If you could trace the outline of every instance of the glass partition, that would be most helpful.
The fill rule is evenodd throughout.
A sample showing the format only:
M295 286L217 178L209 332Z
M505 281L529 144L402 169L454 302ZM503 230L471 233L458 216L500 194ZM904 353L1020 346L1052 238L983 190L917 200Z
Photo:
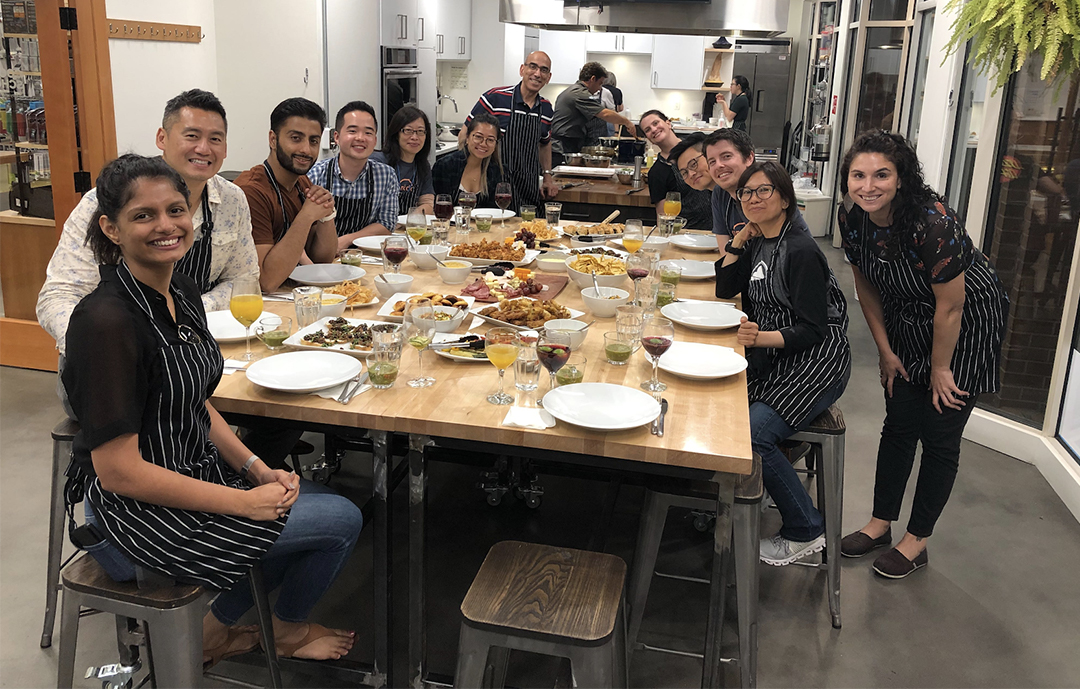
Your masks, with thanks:
M921 13L919 32L919 43L914 62L914 74L909 122L907 136L914 146L918 143L927 74L929 66L929 48L933 34L936 10L932 9Z
M1080 460L1080 307L1077 316L1071 348L1069 352L1070 360L1064 386L1064 392L1057 436L1079 462ZM1074 194L1080 190L1080 169L1074 170L1073 187Z
M898 125L896 121L896 106L902 63L905 36L909 29L905 27L872 27L866 29L866 46L862 68L862 83L860 91L855 133L855 137L866 131L876 129L894 130Z

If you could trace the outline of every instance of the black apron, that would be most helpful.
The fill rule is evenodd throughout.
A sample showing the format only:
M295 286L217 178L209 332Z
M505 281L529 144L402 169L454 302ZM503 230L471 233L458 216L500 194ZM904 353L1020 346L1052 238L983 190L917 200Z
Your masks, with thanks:
M205 294L214 286L211 277L212 251L212 233L214 226L208 198L208 190L204 187L201 199L201 204L203 219L200 238L194 242L189 251L174 265L174 270L193 279L198 287L201 293Z
M541 121L539 110L535 113L522 112L513 106L502 149L504 158L503 162L513 188L515 205L519 208L523 204L540 206L541 202L539 175L541 168L538 149L541 138Z
M362 199L350 199L343 196L334 196L336 214L335 223L338 237L357 232L372 224L372 219L375 189L374 184L374 176L365 165L365 170L360 173L367 171L367 196ZM337 157L326 166L326 189L332 192L333 171L337 166Z
M274 238L275 244L281 241L291 225L292 220L289 216L283 201L282 192L278 184L271 168L265 160L263 164L269 179L270 183L276 194L278 199L279 205L282 211L283 223L281 227L274 230ZM303 194L299 193L301 207L306 200Z

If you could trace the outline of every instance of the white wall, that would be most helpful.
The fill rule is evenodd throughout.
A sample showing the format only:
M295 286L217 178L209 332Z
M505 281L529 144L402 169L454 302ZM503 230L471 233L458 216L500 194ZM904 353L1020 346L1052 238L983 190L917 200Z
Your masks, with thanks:
M173 2L166 0L106 0L106 11L109 18L199 25L206 37L198 44L115 39L109 39L118 153L134 152L146 155L156 155L155 137L166 101L183 91L192 88L200 88L214 92L218 92L218 74L214 0L189 0L185 2ZM226 101L226 109L233 122L233 112Z

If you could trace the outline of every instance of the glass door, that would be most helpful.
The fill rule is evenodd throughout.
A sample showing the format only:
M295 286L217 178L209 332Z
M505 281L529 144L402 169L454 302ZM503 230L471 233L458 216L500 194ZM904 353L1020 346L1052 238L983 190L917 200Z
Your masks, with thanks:
M1078 316L1069 353L1070 359L1064 385L1064 391L1057 435L1076 460L1080 463L1080 308L1078 308ZM1073 182L1075 191L1080 191L1080 167L1078 165ZM1074 216L1080 216L1080 212L1074 212Z
M936 9L931 9L920 14L920 19L917 27L918 37L918 48L914 58L914 76L910 91L911 95L911 105L909 109L909 119L907 129L907 137L913 145L917 147L925 92L925 85L929 64L929 50L934 28Z
M960 219L966 219L977 150L980 140L980 132L983 122L984 109L987 93L988 80L985 74L977 73L965 62L959 93L960 101L953 133L952 152L945 194L951 208L956 211Z

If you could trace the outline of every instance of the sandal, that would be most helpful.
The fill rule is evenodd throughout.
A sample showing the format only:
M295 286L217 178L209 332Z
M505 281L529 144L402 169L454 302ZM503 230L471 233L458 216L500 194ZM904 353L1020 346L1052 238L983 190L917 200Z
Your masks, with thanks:
M315 623L308 623L308 629L306 634L299 642L286 644L275 640L276 649L278 657L293 657L296 652L301 649L319 639L329 636L334 636L338 633L336 631Z
M204 672L223 660L252 651L260 645L260 635L258 629L253 630L240 627L228 627L226 640L221 644L213 648L204 650L204 657L209 656L209 660L204 660L203 667ZM238 648L232 648L236 641L246 636L250 636L251 644L245 644Z

